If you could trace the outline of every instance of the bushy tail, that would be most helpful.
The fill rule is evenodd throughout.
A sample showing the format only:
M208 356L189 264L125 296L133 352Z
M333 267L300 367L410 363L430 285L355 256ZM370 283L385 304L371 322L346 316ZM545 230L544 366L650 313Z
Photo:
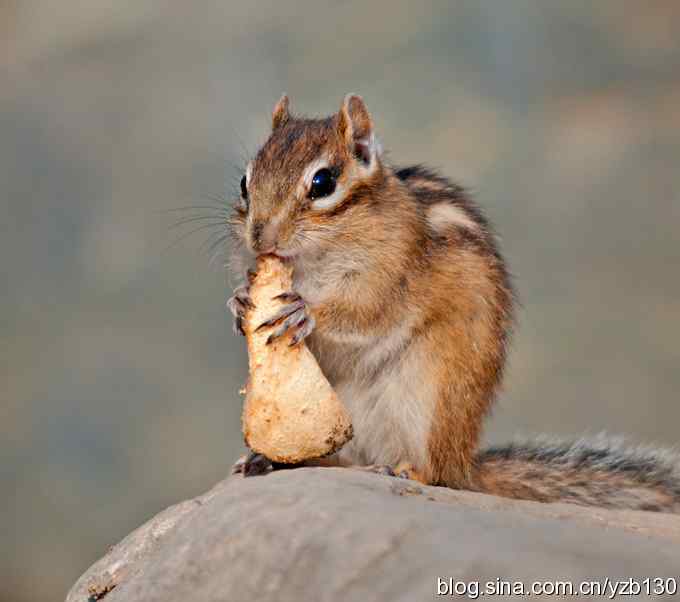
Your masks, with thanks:
M589 506L680 513L680 456L670 451L641 447L626 447L622 440L599 436L592 439L581 439L571 442L539 439L529 443L518 443L486 449L477 456L477 469L474 473L472 487L476 491L512 498L545 502L566 502Z

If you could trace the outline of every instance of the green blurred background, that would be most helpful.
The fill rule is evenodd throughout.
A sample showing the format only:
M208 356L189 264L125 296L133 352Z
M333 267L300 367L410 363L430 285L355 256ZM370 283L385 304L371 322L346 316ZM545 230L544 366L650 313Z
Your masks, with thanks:
M224 304L231 287L219 256L211 265L203 244L211 232L172 227L180 216L167 210L233 194L244 159L267 137L270 109L284 90L296 111L319 115L335 111L347 91L363 94L394 162L428 162L471 188L498 227L523 303L505 390L490 423L487 440L500 441L519 433L623 433L633 440L675 445L680 417L680 281L680 4L675 0L548 1L484 0L425 2L185 2L0 0L0 445L0 601L61 600L80 572L132 529L169 504L203 492L224 475L241 451L239 387L245 376L244 341L234 338Z

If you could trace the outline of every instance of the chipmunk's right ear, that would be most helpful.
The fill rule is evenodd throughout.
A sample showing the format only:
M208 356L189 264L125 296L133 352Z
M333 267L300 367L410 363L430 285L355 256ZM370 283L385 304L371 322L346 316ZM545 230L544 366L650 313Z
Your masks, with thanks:
M361 161L365 166L371 166L381 152L381 147L374 133L372 120L363 99L359 95L349 94L344 99L338 117L338 128L340 133L345 139L355 157Z
M275 130L280 127L290 118L289 107L289 99L287 95L283 94L275 106L272 112L272 130Z

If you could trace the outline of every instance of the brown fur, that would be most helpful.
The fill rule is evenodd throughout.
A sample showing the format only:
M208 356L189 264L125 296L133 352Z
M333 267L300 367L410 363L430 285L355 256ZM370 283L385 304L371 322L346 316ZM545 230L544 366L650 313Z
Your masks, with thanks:
M272 133L251 163L248 187L249 207L238 205L231 223L236 240L254 253L273 251L295 262L295 273L316 325L307 341L329 380L338 390L345 389L353 406L356 437L349 451L352 463L381 464L387 456L408 474L424 482L543 501L667 509L676 503L672 487L649 483L631 471L613 471L601 464L567 464L504 452L477 455L480 432L501 381L513 316L514 297L504 262L488 222L461 187L420 166L396 170L381 159L369 113L360 97L347 96L337 114L320 120L291 116L287 96L283 96L272 112ZM320 210L306 192L303 175L316 164L325 166L334 174L340 197ZM423 381L422 399L394 399L391 406L372 388L388 375L398 378L409 373ZM362 424L381 429L382 441ZM347 464L342 456L324 462Z

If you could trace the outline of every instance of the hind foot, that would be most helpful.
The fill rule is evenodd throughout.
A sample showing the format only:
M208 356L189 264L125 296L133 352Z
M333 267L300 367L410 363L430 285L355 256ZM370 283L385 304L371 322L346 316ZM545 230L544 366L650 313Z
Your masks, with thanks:
M355 466L354 468L367 472L417 481L427 485L427 482L419 472L409 463L402 462L394 466L379 464L364 466Z
M258 476L266 474L270 472L274 469L272 462L262 454L257 453L250 451L249 453L241 457L237 461L232 467L232 474L241 474L245 477Z

